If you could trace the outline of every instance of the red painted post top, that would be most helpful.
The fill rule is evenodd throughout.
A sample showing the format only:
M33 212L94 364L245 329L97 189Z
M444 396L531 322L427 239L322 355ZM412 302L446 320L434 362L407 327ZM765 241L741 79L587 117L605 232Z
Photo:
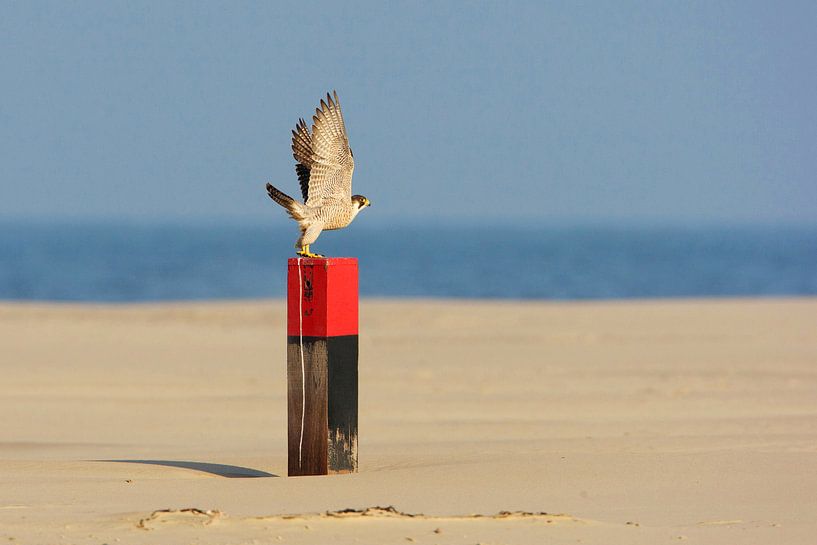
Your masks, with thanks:
M287 335L292 336L311 336L326 337L358 334L358 265L357 258L289 258L288 263L288 320Z

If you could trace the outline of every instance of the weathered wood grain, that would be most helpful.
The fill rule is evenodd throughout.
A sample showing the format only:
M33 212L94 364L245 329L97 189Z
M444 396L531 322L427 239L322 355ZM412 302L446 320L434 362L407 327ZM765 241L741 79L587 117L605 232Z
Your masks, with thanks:
M302 388L301 346L298 337L290 337L288 341L287 356L288 402L288 472L289 476L314 475L324 475L328 473L327 438L327 396L328 373L327 367L328 357L326 339L310 337L303 339L303 359L306 382L306 388ZM304 401L307 409L302 413ZM301 429L303 415L303 433Z

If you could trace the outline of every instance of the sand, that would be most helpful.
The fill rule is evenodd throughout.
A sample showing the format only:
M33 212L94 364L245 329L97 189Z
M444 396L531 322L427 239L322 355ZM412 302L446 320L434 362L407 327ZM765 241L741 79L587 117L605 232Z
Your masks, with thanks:
M363 301L361 309L360 473L350 476L286 478L285 308L282 301L104 306L3 303L0 313L0 543L160 543L164 544L287 543L442 544L591 543L812 544L817 540L817 299L558 303L414 301Z

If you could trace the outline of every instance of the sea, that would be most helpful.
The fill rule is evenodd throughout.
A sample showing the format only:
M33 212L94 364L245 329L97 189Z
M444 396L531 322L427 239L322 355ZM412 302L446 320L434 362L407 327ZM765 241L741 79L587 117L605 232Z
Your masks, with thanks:
M335 256L358 257L361 295L370 297L553 300L817 295L817 227L733 226L702 227L487 225L370 225L359 221L347 230L323 233L312 249ZM284 298L287 258L294 256L295 229L289 224L138 224L122 222L74 222L46 223L0 222L0 300L33 301L136 302L227 299Z

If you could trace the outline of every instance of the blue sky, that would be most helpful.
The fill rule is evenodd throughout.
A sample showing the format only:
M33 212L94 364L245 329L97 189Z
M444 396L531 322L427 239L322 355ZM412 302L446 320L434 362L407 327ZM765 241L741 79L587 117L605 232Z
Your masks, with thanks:
M429 3L289 2L285 3L5 2L0 7L0 67L3 77L0 123L0 218L94 220L116 218L144 221L284 221L284 214L267 199L263 188L267 180L296 196L297 186L288 133L298 118L310 116L324 91L338 89L356 157L355 190L373 200L368 222L436 220L516 222L807 223L817 223L817 33L817 4L810 2L475 2Z

